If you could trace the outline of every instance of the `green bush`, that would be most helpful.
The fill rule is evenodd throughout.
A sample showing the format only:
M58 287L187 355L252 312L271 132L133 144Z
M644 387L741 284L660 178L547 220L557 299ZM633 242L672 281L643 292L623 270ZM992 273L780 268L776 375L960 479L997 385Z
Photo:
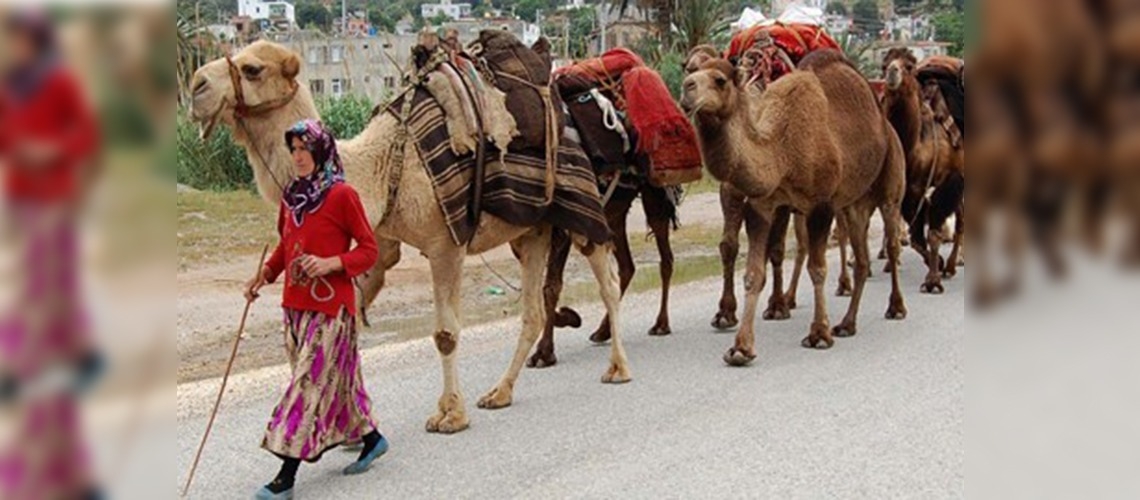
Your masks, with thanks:
M371 115L373 104L367 97L350 95L339 98L326 98L318 100L317 107L324 123L337 139L345 139L354 137L360 133L367 124Z
M228 126L217 126L210 138L203 142L198 135L198 127L186 115L184 110L180 110L177 120L177 182L199 189L216 190L230 190L251 187L253 176L244 149L234 143ZM372 103L365 97L347 96L339 99L332 98L319 100L317 106L323 122L338 139L355 137L364 129L371 115Z
M669 89L675 99L680 99L682 86L685 76L683 67L685 55L678 52L674 52L670 51L662 54L659 61L654 65Z
M252 171L248 164L245 151L233 142L229 129L223 126L216 127L211 137L204 142L199 137L198 126L187 117L184 110L180 110L177 119L177 182L199 189L228 190L251 186L252 180Z

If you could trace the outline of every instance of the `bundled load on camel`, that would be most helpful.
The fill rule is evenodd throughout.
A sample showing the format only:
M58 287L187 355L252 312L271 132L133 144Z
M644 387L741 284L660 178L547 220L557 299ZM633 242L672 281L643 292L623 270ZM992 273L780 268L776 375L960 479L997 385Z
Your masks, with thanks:
M825 49L841 50L839 44L820 26L801 23L777 23L773 24L757 25L743 30L734 35L724 56L735 64L747 51L757 46L761 48L771 46L779 49L787 57L771 61L773 81L793 70L795 65L809 53L816 50Z
M694 129L689 121L677 106L665 82L657 72L650 68L634 53L624 48L609 50L599 58L586 60L558 70L556 74L584 79L611 96L616 109L626 115L625 125L632 129L630 135L636 137L636 155L646 166L646 174L650 182L657 186L669 186L698 181L701 177L702 162Z

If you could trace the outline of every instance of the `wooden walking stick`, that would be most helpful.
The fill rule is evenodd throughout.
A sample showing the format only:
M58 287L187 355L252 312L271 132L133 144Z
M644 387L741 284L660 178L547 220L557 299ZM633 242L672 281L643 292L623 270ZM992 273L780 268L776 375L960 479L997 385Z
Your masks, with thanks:
M232 350L210 418L199 446L182 493L182 497L186 497L191 486L203 450L209 436L221 403L222 398L236 357L248 314L255 297L250 297L246 302L237 333L234 340ZM263 249L255 276L255 280L262 272L269 246L267 243Z

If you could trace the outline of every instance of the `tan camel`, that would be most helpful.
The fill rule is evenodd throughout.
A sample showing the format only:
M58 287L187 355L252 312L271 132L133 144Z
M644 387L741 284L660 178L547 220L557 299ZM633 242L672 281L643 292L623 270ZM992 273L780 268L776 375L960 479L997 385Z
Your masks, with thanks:
M797 308L796 299L799 280L806 256L806 226L802 216L792 214L787 210L777 211L767 245L768 251L767 259L772 264L773 288L763 318L767 320L785 320L791 317L790 310ZM756 214L748 205L746 196L729 183L721 183L719 193L722 214L724 218L721 241L718 248L721 256L723 276L722 295L718 304L718 310L710 323L714 328L723 330L735 327L740 323L736 316L737 302L735 291L735 268L740 245L740 230L748 223L749 227L754 227ZM785 294L783 287L783 262L785 254L785 239L790 217L794 220L797 249L790 285ZM715 48L708 45L700 45L690 51L683 67L686 75L696 72L706 62L720 57ZM756 64L755 60L748 58L749 52L743 60ZM741 73L738 77L745 81L747 72ZM767 79L760 81L759 86L766 85Z
M801 343L806 348L828 348L834 344L833 336L855 335L858 309L869 269L868 219L876 207L883 212L891 260L898 262L897 215L904 187L904 161L899 141L879 110L870 85L838 51L815 51L800 62L800 69L776 81L759 95L746 92L736 84L736 69L725 60L706 61L701 70L685 78L682 105L694 116L705 164L713 176L747 195L750 206L758 212L757 231L750 233L744 317L734 345L723 357L729 365L746 365L756 357L754 324L757 302L766 280L764 261L769 230L778 208L786 206L806 216L809 242L808 271L814 287L815 309L809 335ZM856 258L855 287L846 316L833 330L829 327L824 286L826 279L826 244L835 214L845 219ZM888 319L905 317L905 308L899 287L897 266L893 266Z
M410 142L390 213L380 221L389 197L390 156L398 125L397 119L389 113L378 113L357 137L339 142L347 177L360 194L371 221L379 221L375 229L378 239L387 241L381 250L398 240L419 249L429 260L432 276L436 317L435 344L442 361L444 383L437 410L427 421L428 432L454 433L465 429L469 424L455 359L460 329L460 288L464 258L509 243L522 264L522 331L511 363L497 384L478 401L479 408L501 408L511 405L514 385L528 353L539 336L545 319L542 290L543 274L550 245L551 226L517 227L484 213L476 233L468 247L453 243L426 170ZM298 119L319 117L308 88L296 82L302 60L287 48L268 42L256 42L228 60L216 60L197 70L192 83L192 117L203 125L206 134L218 121L233 128L235 140L246 148L259 191L267 202L277 204L290 172L289 152L282 139L284 130ZM576 236L574 241L587 257L613 325L610 364L602 379L603 383L621 383L631 380L625 353L618 336L620 294L615 269L610 265L610 246L597 247ZM379 264L371 272L384 273L384 266ZM244 113L234 113L244 103ZM240 101L234 84L240 85Z
M882 63L886 86L882 102L883 112L900 138L907 163L907 190L902 209L904 219L909 223L912 246L924 259L929 269L920 290L924 293L943 293L942 277L955 275L962 235L961 226L956 233L953 249L943 268L939 251L942 241L942 228L949 216L954 214L961 225L964 188L964 149L960 139L951 135L956 129L948 130L941 125L948 117L936 119L934 108L944 113L946 107L935 84L931 84L931 88L922 88L916 76L918 68L917 60L908 48L897 48L889 50Z

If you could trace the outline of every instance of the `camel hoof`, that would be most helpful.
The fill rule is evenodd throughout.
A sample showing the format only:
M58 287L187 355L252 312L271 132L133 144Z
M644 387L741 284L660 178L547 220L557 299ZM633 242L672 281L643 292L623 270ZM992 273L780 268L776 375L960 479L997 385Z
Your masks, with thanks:
M500 409L510 406L512 402L512 396L511 391L506 390L496 387L478 400L477 406L482 409Z
M727 351L723 358L726 364L730 366L740 367L747 366L757 357L754 351L746 352L734 346Z
M882 270L883 273L890 273L893 271L893 267L891 263L887 262L884 266Z
M841 280L837 288L836 292L836 296L842 297L846 297L851 296L853 292L853 288L850 282L848 281Z
M884 260L888 258L887 252L885 248L881 249L880 250L878 254L877 257L878 260Z
M763 319L773 321L788 320L791 316L789 308L783 304L778 305L771 305L762 315Z
M852 337L856 335L857 331L856 326L853 324L850 325L842 323L836 326L832 329L832 333L833 337L846 338Z
M734 312L721 312L718 312L711 322L711 326L719 330L726 330L734 328L739 324Z
M653 336L666 336L672 333L670 326L668 324L660 325L661 324L653 326L648 332L648 335Z
M907 314L907 310L904 304L898 303L900 304L891 304L885 314L885 318L889 320L902 320L906 318Z
M622 384L630 382L632 379L627 367L623 365L621 366L615 364L610 367L601 379L602 383L607 384Z
M370 328L371 324L367 313L367 309L362 306L359 310L361 323L363 327Z
M545 353L537 352L528 358L527 365L530 368L535 368L539 369L551 367L557 364L557 359L554 353Z
M824 350L829 349L834 345L834 340L829 329L825 323L813 323L810 333L801 342L801 347Z
M920 287L920 293L931 294L940 294L944 293L944 287L940 282L936 281L931 281L929 280Z
M557 328L563 328L567 327L574 328L580 328L582 325L582 320L580 315L575 310L568 307L560 307L554 316L553 325Z
M603 344L609 341L611 337L611 333L608 328L600 328L592 334L589 338L590 341L595 344Z
M427 432L432 433L451 434L459 432L468 428L469 424L467 417L464 413L452 411L447 413L438 413L434 415L427 421L426 428Z
M943 269L941 274L943 278L948 279L955 277L957 273L956 268L952 267L951 268Z

